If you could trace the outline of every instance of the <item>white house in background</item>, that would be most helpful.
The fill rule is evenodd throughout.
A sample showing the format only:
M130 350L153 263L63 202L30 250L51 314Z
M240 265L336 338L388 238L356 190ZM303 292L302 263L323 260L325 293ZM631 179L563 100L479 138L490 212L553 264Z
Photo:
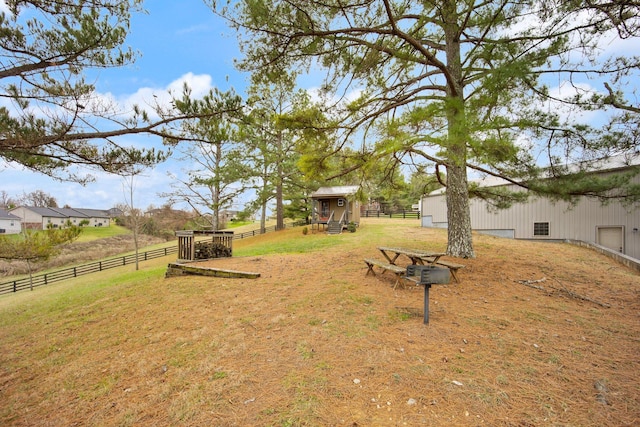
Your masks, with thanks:
M640 206L625 206L618 202L611 202L605 205L593 198L582 197L574 207L563 201L554 202L545 198L534 198L523 204L515 204L510 208L494 212L488 210L486 201L470 199L471 225L473 230L482 233L511 238L539 240L576 240L597 244L636 259L640 259ZM422 226L447 228L447 210L444 191L439 190L421 198ZM640 168L640 152L630 158L613 158L602 164L597 174L612 174L630 171L635 168ZM495 187L503 186L511 190L526 191L505 181L492 178L480 181L480 185ZM635 184L640 185L640 172L633 180Z
M89 226L98 227L106 226L110 226L111 215L108 210L89 209L79 208L72 208L73 210L78 212L86 216L89 220Z
M75 209L69 208L48 208L63 215L67 218L66 219L72 223L72 225L79 226L83 220L90 221L90 218L86 215L82 213Z
M58 228L63 227L67 220L67 216L61 213L55 211L49 208L41 207L31 207L21 206L10 210L10 213L21 218L23 228L28 229L41 230L50 227Z
M10 213L21 219L23 228L41 230L49 227L58 228L63 228L69 220L74 225L79 225L82 220L90 221L88 226L92 226L97 227L110 225L110 219L108 211L92 209L68 208L56 208L34 207L21 206L10 210Z
M12 214L7 211L0 209L0 234L17 234L21 232L21 219L17 216Z

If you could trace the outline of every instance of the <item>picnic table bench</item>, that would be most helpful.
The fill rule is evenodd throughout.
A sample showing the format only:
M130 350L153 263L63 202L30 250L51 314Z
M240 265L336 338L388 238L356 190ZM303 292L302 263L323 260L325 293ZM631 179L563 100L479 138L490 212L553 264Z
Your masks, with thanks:
M389 263L395 265L397 259L402 255L407 256L414 265L437 265L449 268L454 279L458 283L460 282L456 271L466 266L446 260L441 260L440 258L447 254L438 252L429 252L420 250L395 247L380 247L378 248Z
M384 274L387 270L395 274L396 278L394 285L394 290L400 281L400 279L404 276L406 271L405 268L393 264L385 263L385 262L370 258L364 259L368 269L365 275L366 277L370 273L375 276L376 274L373 267L378 267L382 270L381 274Z
M436 263L440 257L445 255L445 253L437 252L432 252L396 247L378 247L383 256L388 260L390 264L395 264L397 259L402 255L406 256L411 260L412 264L417 264L424 265L426 260L430 265Z

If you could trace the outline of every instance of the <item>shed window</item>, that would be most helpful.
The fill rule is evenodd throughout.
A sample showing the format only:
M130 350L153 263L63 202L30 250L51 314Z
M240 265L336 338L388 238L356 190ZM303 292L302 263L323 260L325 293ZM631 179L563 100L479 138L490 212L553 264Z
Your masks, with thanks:
M549 236L549 223L547 222L538 222L534 223L534 236Z

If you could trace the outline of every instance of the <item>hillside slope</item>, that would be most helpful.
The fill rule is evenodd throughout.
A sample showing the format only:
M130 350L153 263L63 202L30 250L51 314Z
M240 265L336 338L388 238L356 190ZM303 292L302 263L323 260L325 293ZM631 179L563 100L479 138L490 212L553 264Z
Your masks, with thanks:
M377 245L443 250L446 246L446 231L420 228L414 221L365 220L357 232L333 236L317 233L303 236L299 227L234 243L234 258L206 262L210 266L262 273L259 279L226 279L189 276L164 279L167 260L146 262L138 273L129 268L0 299L0 424L5 425L173 425L206 426L259 425L292 426L464 425L521 426L546 425L614 426L634 424L640 417L640 275L588 249L563 244L539 243L475 236L476 260L458 260L467 266L459 273L462 283L432 286L430 325L422 324L422 289L414 286L393 289L391 277L367 275L363 257L380 257Z

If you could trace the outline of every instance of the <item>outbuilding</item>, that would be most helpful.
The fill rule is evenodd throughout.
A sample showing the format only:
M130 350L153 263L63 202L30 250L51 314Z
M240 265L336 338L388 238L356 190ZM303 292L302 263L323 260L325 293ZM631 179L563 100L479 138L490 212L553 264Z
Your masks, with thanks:
M580 198L575 205L561 201L555 201L540 197L530 198L527 203L515 204L509 208L500 210L490 210L484 200L470 199L471 226L474 231L508 238L558 241L573 240L596 244L632 258L640 259L640 211L637 204L629 206L615 200L605 204L594 198L585 196ZM422 226L447 228L447 209L444 191L436 191L421 198ZM634 156L611 158L600 166L597 174L614 174L627 172L640 168L640 153ZM478 181L481 186L494 187L503 186L512 191L524 190L514 184L492 178ZM640 173L634 177L635 184L640 185Z
M356 197L359 186L336 186L332 187L322 187L311 194L312 206L312 216L311 220L312 228L316 225L318 229L322 226L327 228L327 233L334 234L340 233L349 223L353 223L357 226L360 221L360 209L359 202Z

